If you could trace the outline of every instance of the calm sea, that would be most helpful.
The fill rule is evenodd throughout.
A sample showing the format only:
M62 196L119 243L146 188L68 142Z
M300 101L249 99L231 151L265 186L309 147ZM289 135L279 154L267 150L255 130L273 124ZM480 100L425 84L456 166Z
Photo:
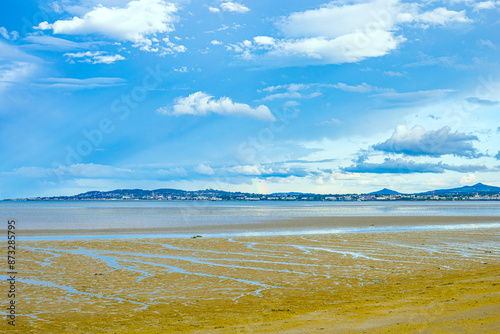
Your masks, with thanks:
M147 228L176 227L203 225L254 223L269 219L322 216L489 216L500 216L500 202L275 202L271 201L251 202L206 202L128 201L51 201L31 202L0 202L0 217L5 220L15 218L18 229L66 229Z

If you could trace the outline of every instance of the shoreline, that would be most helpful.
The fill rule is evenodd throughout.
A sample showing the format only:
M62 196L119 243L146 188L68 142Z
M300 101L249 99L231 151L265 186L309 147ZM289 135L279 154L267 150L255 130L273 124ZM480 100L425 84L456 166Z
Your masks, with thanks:
M285 235L308 234L338 233L376 232L419 230L481 228L500 227L500 216L494 216L353 216L342 216L330 217L305 217L267 220L249 224L198 225L192 226L153 228L125 228L89 229L33 229L19 230L19 238L27 240L35 240L30 237L62 237L66 236L77 237L128 237L140 236L145 237L185 237L201 234L205 236Z

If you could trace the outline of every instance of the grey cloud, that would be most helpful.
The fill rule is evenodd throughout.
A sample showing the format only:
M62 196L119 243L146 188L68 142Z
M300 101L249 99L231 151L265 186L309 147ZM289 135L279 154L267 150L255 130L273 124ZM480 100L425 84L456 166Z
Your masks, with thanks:
M410 156L428 156L439 157L446 154L471 158L482 156L473 146L471 141L478 141L477 136L458 132L452 133L450 128L446 126L440 129L432 131L426 131L422 126L415 126L410 130L404 125L400 125L389 139L384 142L373 146L373 149L390 153L398 153Z
M360 149L357 154L356 158L352 160L355 163L362 163L366 161L369 157L370 153L370 150Z
M383 163L360 163L341 169L345 172L366 173L384 174L385 173L405 174L420 173L443 173L447 170L465 173L487 171L491 171L485 165L453 165L443 164L442 162L436 163L417 163L413 161L406 161L402 159L391 159L387 158Z

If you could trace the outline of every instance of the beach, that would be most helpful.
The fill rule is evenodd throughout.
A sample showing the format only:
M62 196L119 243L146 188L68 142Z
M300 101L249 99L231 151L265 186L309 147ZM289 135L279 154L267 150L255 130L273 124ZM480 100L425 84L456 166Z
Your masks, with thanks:
M18 316L15 331L23 333L334 333L496 333L500 328L500 228L497 217L449 217L311 217L272 220L250 226L200 226L141 231L145 236L132 235L133 231L99 231L93 238L78 237L79 230L64 236L65 231L32 232L32 239L19 241ZM173 236L149 235L144 232L161 232Z

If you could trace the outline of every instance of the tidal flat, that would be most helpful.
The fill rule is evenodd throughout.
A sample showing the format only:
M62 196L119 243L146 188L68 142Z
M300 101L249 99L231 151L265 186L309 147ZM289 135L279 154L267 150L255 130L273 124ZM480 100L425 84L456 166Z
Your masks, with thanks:
M499 333L500 323L500 227L483 228L294 235L153 238L40 240L25 240L18 243L17 319L15 329L7 327L6 320L1 325L2 330L25 333L385 333Z

